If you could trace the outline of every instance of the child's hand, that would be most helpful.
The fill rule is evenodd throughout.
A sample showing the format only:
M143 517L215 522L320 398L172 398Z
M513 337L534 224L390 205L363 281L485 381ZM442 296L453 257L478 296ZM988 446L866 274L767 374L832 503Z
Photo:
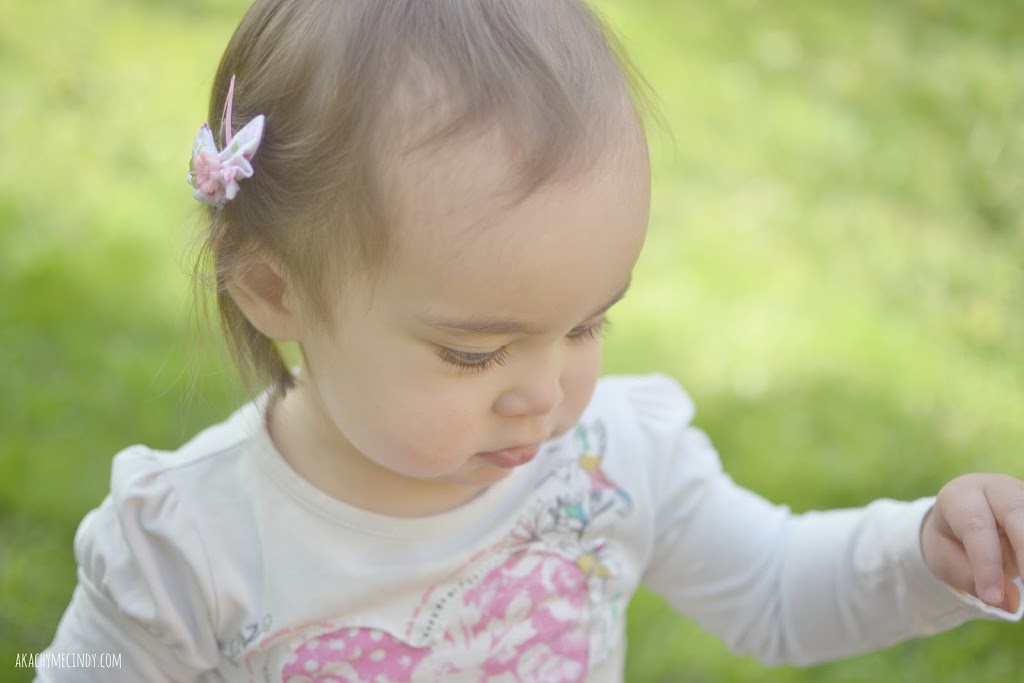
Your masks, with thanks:
M940 580L961 591L973 594L987 603L1011 612L1016 612L1021 600L1020 592L1012 582L1024 566L1024 482L1007 475L993 474L970 474L956 478L943 487L922 526L921 537L922 549L927 566Z

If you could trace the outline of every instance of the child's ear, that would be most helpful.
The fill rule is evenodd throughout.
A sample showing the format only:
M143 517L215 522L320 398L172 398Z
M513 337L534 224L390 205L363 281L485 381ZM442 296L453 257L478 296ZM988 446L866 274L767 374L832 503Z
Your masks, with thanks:
M291 293L287 276L277 262L255 256L251 261L239 265L225 280L228 293L251 324L266 337L276 341L297 341L300 337L300 316Z

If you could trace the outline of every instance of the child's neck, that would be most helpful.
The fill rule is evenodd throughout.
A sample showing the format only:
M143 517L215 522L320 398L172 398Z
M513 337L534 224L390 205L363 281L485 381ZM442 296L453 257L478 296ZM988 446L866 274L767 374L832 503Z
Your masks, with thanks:
M483 490L440 480L423 480L406 477L390 471L365 458L347 443L338 443L339 434L325 434L324 425L315 424L308 416L317 414L309 404L312 399L306 386L300 381L296 387L283 396L271 401L266 418L271 439L286 462L304 479L331 497L350 505L374 513L399 517L421 517L445 512L466 503L481 494Z

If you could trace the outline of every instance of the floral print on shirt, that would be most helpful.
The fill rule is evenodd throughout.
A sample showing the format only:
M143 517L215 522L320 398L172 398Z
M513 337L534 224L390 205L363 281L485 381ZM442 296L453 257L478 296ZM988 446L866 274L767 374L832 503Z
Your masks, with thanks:
M633 505L629 496L601 468L606 445L603 423L576 427L573 452L553 454L561 460L538 486L536 494L503 540L477 554L454 574L426 591L401 635L354 624L351 618L301 629L279 674L285 683L394 683L414 681L513 683L566 683L584 680L591 669L605 659L619 643L629 588L614 583L619 571L609 540L591 532L599 518L605 531L614 525L614 519L631 513Z

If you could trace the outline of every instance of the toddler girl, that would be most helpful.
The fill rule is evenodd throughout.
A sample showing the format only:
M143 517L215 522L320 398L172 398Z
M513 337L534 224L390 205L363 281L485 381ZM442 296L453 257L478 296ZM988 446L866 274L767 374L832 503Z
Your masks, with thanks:
M695 408L677 384L662 376L598 378L601 330L608 310L626 294L648 220L650 164L630 73L592 12L575 0L257 0L231 39L216 75L209 114L220 126L199 131L189 175L196 199L210 205L208 238L223 325L251 384L267 387L255 400L171 454L136 445L114 457L110 495L83 520L74 542L80 580L49 652L121 652L122 669L75 670L73 680L178 681L619 681L623 673L625 608L641 582L739 651L772 663L810 664L936 632L977 617L1021 618L1018 576L1024 553L1024 484L1006 475L971 475L952 481L934 500L876 502L865 508L795 515L733 484L705 435L690 424ZM276 341L297 341L304 361L292 373L277 353ZM39 668L39 681L58 681L68 670Z

